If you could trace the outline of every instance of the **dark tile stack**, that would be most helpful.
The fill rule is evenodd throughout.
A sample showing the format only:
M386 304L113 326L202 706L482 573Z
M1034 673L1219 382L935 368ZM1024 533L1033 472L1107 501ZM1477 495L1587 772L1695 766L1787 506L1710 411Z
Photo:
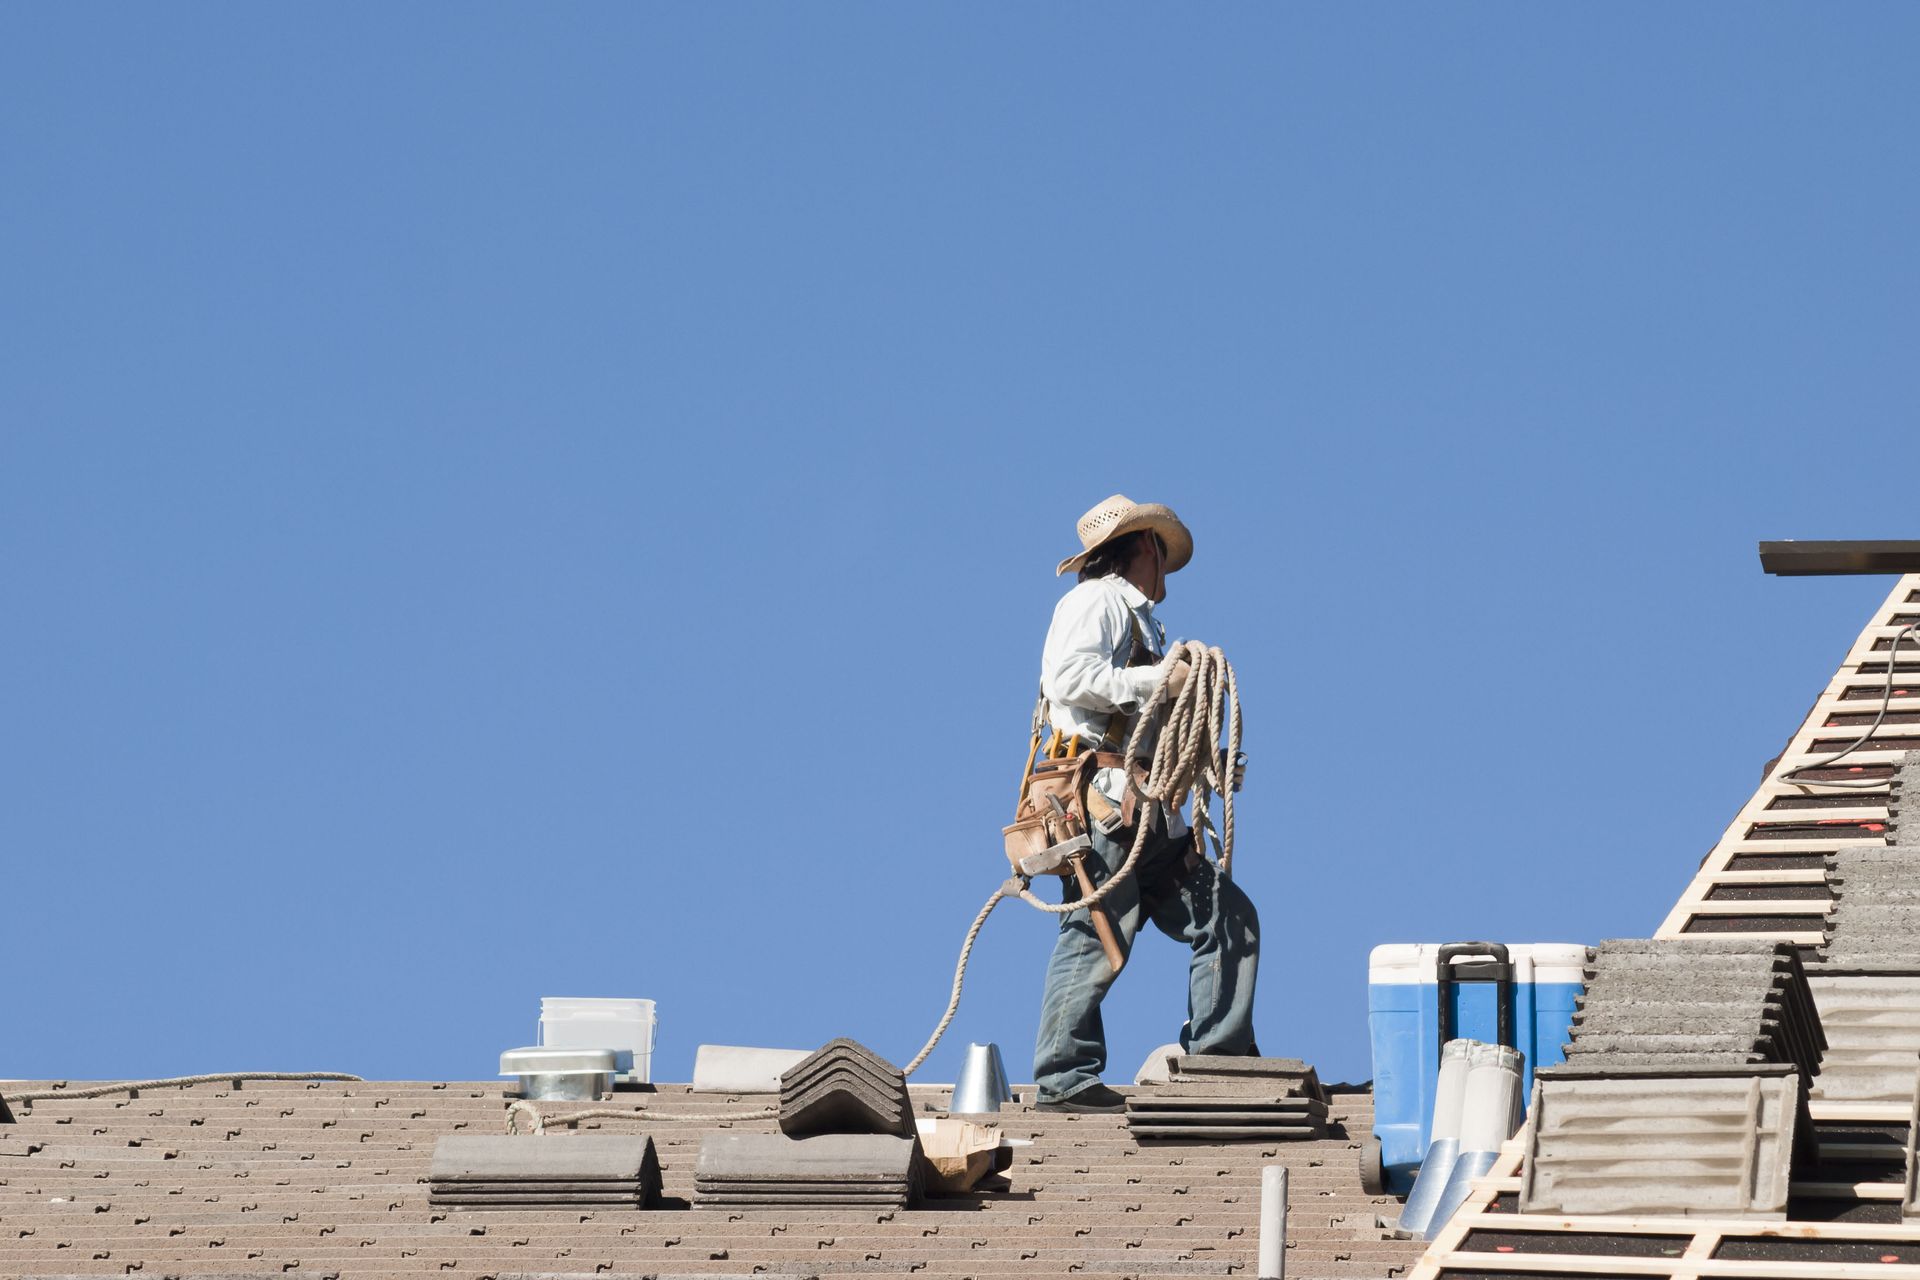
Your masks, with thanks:
M1190 1055L1176 1058L1167 1083L1139 1087L1127 1096L1127 1126L1137 1140L1205 1142L1318 1139L1327 1133L1327 1098L1313 1067L1297 1059Z
M1278 1086L1294 1094L1322 1102L1327 1102L1327 1094L1313 1066L1299 1059L1219 1055L1183 1055L1173 1059L1169 1083L1177 1085L1198 1085L1221 1090L1243 1089L1254 1093Z
M1766 1063L1787 1064L1809 1079L1819 1071L1826 1040L1797 949L1789 943L1761 939L1612 940L1602 943L1586 972L1586 984L1573 1017L1566 1054L1568 1065L1620 1072L1631 1070L1712 1070Z
M436 1140L429 1178L429 1204L438 1208L526 1210L583 1206L645 1208L659 1201L662 1173L650 1136L592 1134L527 1136L447 1135Z
M696 1168L694 1206L699 1209L789 1207L821 1208L858 1207L904 1208L920 1197L921 1179L917 1140L882 1134L823 1134L799 1139L775 1134L715 1133L703 1140Z
M1806 1083L1820 1068L1826 1041L1805 970L1793 944L1766 939L1608 940L1597 949L1573 1020L1565 1064L1536 1072L1521 1196L1522 1211L1555 1214L1709 1214L1763 1218L1784 1217L1795 1155L1810 1154L1812 1128L1806 1113Z
M775 1206L905 1206L920 1198L922 1178L918 1133L904 1075L898 1068L856 1041L843 1038L832 1041L782 1074L779 1113L780 1134L712 1134L702 1141L693 1200L696 1208Z
M790 1138L823 1134L885 1134L910 1138L916 1135L913 1111L904 1075L898 1068L854 1040L842 1038L832 1041L781 1075L779 1125Z

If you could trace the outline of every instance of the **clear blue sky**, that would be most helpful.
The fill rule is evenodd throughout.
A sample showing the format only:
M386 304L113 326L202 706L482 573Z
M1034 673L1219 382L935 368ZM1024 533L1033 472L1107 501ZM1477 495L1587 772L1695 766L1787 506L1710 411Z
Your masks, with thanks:
M104 1077L251 1067L476 1078L533 1033L539 995L650 995L662 1009L657 1078L686 1080L698 1042L810 1046L845 1033L905 1060L937 1017L962 928L996 882L1044 630L1078 513L1113 490L1176 506L1198 543L1163 612L1174 634L1223 645L1241 673L1252 759L1237 868L1264 915L1260 1044L1365 1078L1365 957L1377 941L1586 940L1650 932L1798 721L1888 582L1763 578L1756 539L1914 535L1920 199L1913 6L738 6L6 6L0 13L0 875L0 1075ZM990 923L959 1020L925 1076L944 1080L967 1040L998 1040L1025 1079L1052 922L1016 905ZM1108 1003L1115 1079L1181 1023L1183 962L1151 936Z

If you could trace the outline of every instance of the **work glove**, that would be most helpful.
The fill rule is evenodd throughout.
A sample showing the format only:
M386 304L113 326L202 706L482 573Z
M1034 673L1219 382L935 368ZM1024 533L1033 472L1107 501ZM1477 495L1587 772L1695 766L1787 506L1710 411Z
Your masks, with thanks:
M1170 700L1178 700L1191 674L1191 665L1184 653L1177 653L1165 659L1160 665Z

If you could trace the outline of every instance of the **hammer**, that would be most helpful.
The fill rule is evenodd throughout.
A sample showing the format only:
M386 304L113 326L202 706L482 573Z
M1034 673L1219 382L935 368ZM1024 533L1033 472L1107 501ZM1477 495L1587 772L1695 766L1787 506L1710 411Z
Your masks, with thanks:
M1030 877L1045 874L1065 874L1064 867L1070 867L1083 897L1093 895L1095 887L1085 866L1085 858L1091 851L1090 837L1082 834L1022 859L1019 864L1022 873ZM1113 924L1103 905L1097 903L1089 910L1093 925L1112 972L1117 975L1125 965L1125 956L1121 950Z

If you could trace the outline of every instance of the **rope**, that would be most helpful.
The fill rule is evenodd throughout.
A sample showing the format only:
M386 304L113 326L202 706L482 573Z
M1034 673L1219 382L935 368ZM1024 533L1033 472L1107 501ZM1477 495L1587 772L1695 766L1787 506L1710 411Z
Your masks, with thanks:
M943 1014L932 1034L920 1051L903 1069L903 1075L911 1075L931 1053L955 1017L960 1000L966 970L973 947L988 918L1001 901L1009 897L1022 895L1025 891L1019 878L1009 878L986 901L965 936L954 974L949 1001Z
M1820 780L1798 778L1793 775L1810 770L1829 767L1868 744L1885 721L1896 682L1896 670L1901 643L1911 638L1920 627L1920 621L1906 627L1895 636L1888 650L1886 678L1881 703L1874 720L1859 738L1835 754L1797 767L1782 774L1783 784L1801 787L1824 787L1842 790L1876 790L1883 786L1891 787L1890 779L1840 780L1836 779Z
M57 1088L6 1095L1 1101L9 1103L30 1103L43 1100L96 1098L124 1091L132 1092L163 1087L179 1087L225 1081L328 1081L361 1082L362 1076L340 1073L324 1073L226 1072L106 1084L77 1090Z
M1187 682L1177 697L1170 698L1164 678L1156 687L1134 723L1123 759L1137 760L1144 735L1157 720L1163 719L1145 784L1127 779L1142 799L1176 810L1195 797L1191 830L1197 854L1206 857L1210 835L1215 843L1220 878L1230 877L1235 834L1233 781L1243 735L1236 676L1221 650L1195 641L1173 647L1168 656L1184 655L1190 667ZM965 936L956 967L948 1004L931 1036L903 1071L910 1076L928 1057L955 1018L971 953L985 922L1002 900L1016 896L1041 911L1060 916L1096 906L1134 874L1150 830L1149 813L1143 809L1138 816L1133 844L1120 870L1086 897L1058 904L1046 902L1032 892L1023 876L1006 881L987 899ZM1222 796L1222 825L1215 833L1209 811L1213 795ZM1217 748L1224 728L1228 740L1225 752Z
M509 1105L506 1115L507 1134L516 1135L520 1132L519 1121L523 1116L528 1120L530 1134L544 1135L548 1123L566 1123L570 1125L585 1119L659 1119L694 1123L749 1122L772 1119L777 1116L777 1107L763 1107L759 1111L727 1114L668 1114L641 1109L627 1110L608 1108L598 1108L554 1116L544 1116L531 1100L518 1100Z

